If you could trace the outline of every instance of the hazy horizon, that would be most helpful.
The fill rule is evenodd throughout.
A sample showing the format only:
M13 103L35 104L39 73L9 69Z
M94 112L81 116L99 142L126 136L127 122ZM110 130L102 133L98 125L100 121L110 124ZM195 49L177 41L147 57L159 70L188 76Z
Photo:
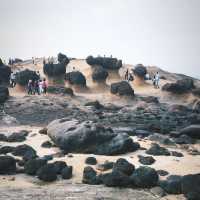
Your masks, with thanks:
M0 34L0 57L7 60L9 57L27 59L32 57L55 56L59 52L66 53L69 57L84 58L90 55L104 55L116 57L122 59L124 63L131 64L143 63L145 65L154 65L168 71L189 75L200 78L200 11L200 0L118 0L87 0L83 1L79 0L19 0L15 1L9 0L0 0L1 5L0 20L1 27Z

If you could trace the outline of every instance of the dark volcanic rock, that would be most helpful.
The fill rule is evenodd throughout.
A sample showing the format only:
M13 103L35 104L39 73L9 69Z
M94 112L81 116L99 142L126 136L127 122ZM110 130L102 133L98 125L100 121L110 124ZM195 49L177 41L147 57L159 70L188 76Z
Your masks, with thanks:
M156 156L165 155L166 156L170 156L170 153L166 148L162 147L155 143L154 142L151 146L146 152L148 154Z
M115 169L116 170L114 170L110 173L104 174L99 176L100 180L104 183L103 184L109 187L126 187L130 185L131 184L129 176L120 171Z
M1 58L0 60L0 84L8 84L10 79L11 69L9 66L3 64Z
M100 184L102 182L98 179L96 171L92 168L93 167L88 166L86 168L85 166L83 173L83 177L82 182L87 184L96 185Z
M63 179L68 179L72 178L72 173L73 169L72 166L66 166L66 167L62 169L61 174Z
M7 138L4 134L0 134L0 141L4 141L3 142L7 141Z
M186 135L192 138L196 139L200 139L200 125L193 125L189 126L181 130L180 133L182 135Z
M156 160L151 156L145 156L139 155L138 158L139 158L139 162L144 165L149 165L153 164Z
M92 76L93 81L98 81L96 82L101 81L105 81L108 76L108 72L101 66L97 66L93 69Z
M50 148L54 145L49 141L46 141L42 143L41 146L41 147L46 148Z
M7 140L9 141L7 142L21 142L25 141L28 134L28 132L26 131L21 131L19 132L15 132L8 136Z
M111 93L113 94L117 94L123 96L134 96L134 91L128 82L124 81L120 81L122 82L112 83L111 86Z
M100 65L101 66L105 69L114 70L119 70L122 66L122 60L118 60L117 58L107 57L103 57L97 56L99 57L88 56L86 59L87 64L91 65L92 66Z
M197 89L193 89L192 92L194 95L200 97L200 88L195 88Z
M5 154L13 152L15 149L15 147L9 146L2 146L4 147L0 147L0 154Z
M99 101L92 101L87 103L86 102L85 106L92 106L96 109L102 109L105 107L101 104L100 103Z
M36 151L30 146L29 146L25 144L24 145L20 145L15 148L12 154L16 156L20 156L23 157L24 160L30 160L37 157Z
M19 71L21 72L16 73L16 81L19 85L24 86L26 86L27 85L29 80L30 80L34 81L39 80L39 76L38 75L35 71L31 71L31 70L26 69L23 71Z
M104 171L112 169L114 165L114 162L105 161L103 164L98 164L96 168L96 169L100 171Z
M139 65L136 65L133 71L135 75L139 77L144 78L147 72L147 71L146 67L141 64L137 64Z
M9 96L9 92L7 87L1 86L0 87L0 104L5 102L7 100Z
M182 153L174 151L170 152L172 153L172 156L179 157L183 157L184 155Z
M157 170L158 175L161 176L167 176L169 173L167 171L163 170Z
M94 123L90 121L87 121L80 123L76 120L69 121L64 119L56 120L49 124L47 128L48 128L48 135L55 143L58 146L66 152L91 153L103 155L114 155L134 151L139 148L139 144L133 142L131 138L126 134L120 133L122 134L115 134L111 128L106 128L103 126Z
M63 161L55 161L53 164L55 168L57 174L61 174L62 170L66 167L67 167L66 163Z
M174 142L177 144L194 144L195 143L194 139L193 139L190 137L186 135L182 135L179 137L174 139Z
M148 188L156 186L158 182L159 177L155 169L148 167L139 167L139 168L135 170L133 174L132 174L130 178L131 178L132 183L136 186L143 188Z
M39 130L39 133L45 135L47 135L47 128L42 128L44 129Z
M191 91L193 88L194 90L194 84L192 79L181 79L183 80L179 80L175 83L169 83L165 84L162 88L162 90L170 92L177 94L180 94Z
M57 56L58 62L64 64L66 66L70 61L67 56L61 53L60 52Z
M37 175L40 180L47 182L51 182L56 180L57 178L56 170L54 164L47 164L43 166L37 171Z
M78 85L84 87L86 86L86 80L85 76L80 72L78 71L74 71L72 72L66 73L65 78L65 80L69 82L70 84L74 85Z
M31 175L36 175L37 171L43 166L47 163L47 161L43 159L37 158L38 159L33 159L26 162L24 168L26 174Z
M0 156L0 174L11 174L16 172L16 161L13 157L9 156Z
M134 172L135 168L135 166L128 162L126 159L121 158L117 160L115 164L114 162L113 170L116 170L121 172L129 176L130 175Z
M159 185L168 193L171 194L181 194L181 181L182 177L180 176L172 175L168 177L167 178L167 179L163 181L160 181Z
M200 194L200 174L193 174L189 175L186 175L182 177L181 184L182 193L186 196L188 200L199 200Z
M86 164L92 165L96 165L97 163L97 161L95 157L87 157L85 161Z

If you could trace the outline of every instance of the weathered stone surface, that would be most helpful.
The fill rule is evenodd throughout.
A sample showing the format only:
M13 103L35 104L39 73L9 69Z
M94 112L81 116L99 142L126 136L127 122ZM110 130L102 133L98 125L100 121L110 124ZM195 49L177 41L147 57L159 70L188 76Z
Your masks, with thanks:
M16 172L16 162L14 158L10 156L0 156L0 174L11 174Z
M117 94L121 96L134 96L134 91L128 82L124 81L120 81L122 82L119 82L111 84L111 93L113 94Z

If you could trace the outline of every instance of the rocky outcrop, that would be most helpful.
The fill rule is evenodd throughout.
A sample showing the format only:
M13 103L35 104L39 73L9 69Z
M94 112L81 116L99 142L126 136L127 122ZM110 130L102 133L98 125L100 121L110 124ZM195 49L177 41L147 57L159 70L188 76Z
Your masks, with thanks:
M3 64L1 58L0 60L0 84L8 84L10 79L11 70L9 66Z
M96 165L97 163L97 161L95 157L87 157L85 161L86 164L91 165Z
M195 88L194 83L192 79L181 79L183 80L179 80L175 83L169 83L165 84L162 88L163 91L166 91L171 92L177 94L182 94L187 92L191 92L193 88L194 89Z
M126 134L120 133L122 134L115 134L111 128L105 128L105 127L90 121L85 121L81 123L77 120L73 120L69 121L63 118L63 119L53 121L47 126L48 132L47 130L49 136L53 141L56 145L67 152L86 153L91 153L103 155L114 155L134 151L140 148L138 144L133 142L131 138Z
M48 93L55 94L68 95L73 96L74 94L73 90L70 88L68 88L63 86L59 86L53 85L55 86L50 85L52 86L48 86L47 91Z
M139 155L138 158L139 158L139 162L144 165L152 165L156 160L151 156L145 156Z
M9 91L7 87L1 86L0 87L0 104L5 102L9 97Z
M136 65L134 69L133 68L134 75L143 79L144 79L146 74L147 74L147 70L146 67L141 64L137 64L139 65Z
M74 71L72 72L66 73L65 78L65 80L69 82L70 84L74 85L83 86L81 87L86 87L86 80L85 76L80 72L78 71Z
M119 82L111 84L111 93L113 94L117 94L121 96L134 96L134 91L128 82L124 81L120 81L122 82Z
M162 147L155 143L154 142L151 146L146 152L148 154L156 156L165 155L166 156L170 156L170 153L166 148Z

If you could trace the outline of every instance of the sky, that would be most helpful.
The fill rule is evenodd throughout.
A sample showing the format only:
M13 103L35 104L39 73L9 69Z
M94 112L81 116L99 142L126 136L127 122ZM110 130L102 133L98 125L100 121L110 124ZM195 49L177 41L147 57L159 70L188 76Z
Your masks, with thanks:
M143 63L145 65L155 65L171 72L183 73L189 75L200 78L200 0L0 0L0 57L7 60L9 57L27 59L32 57L55 56L60 52L66 53L69 57L84 58L90 55L104 55L116 57L122 59L124 63L131 64Z

